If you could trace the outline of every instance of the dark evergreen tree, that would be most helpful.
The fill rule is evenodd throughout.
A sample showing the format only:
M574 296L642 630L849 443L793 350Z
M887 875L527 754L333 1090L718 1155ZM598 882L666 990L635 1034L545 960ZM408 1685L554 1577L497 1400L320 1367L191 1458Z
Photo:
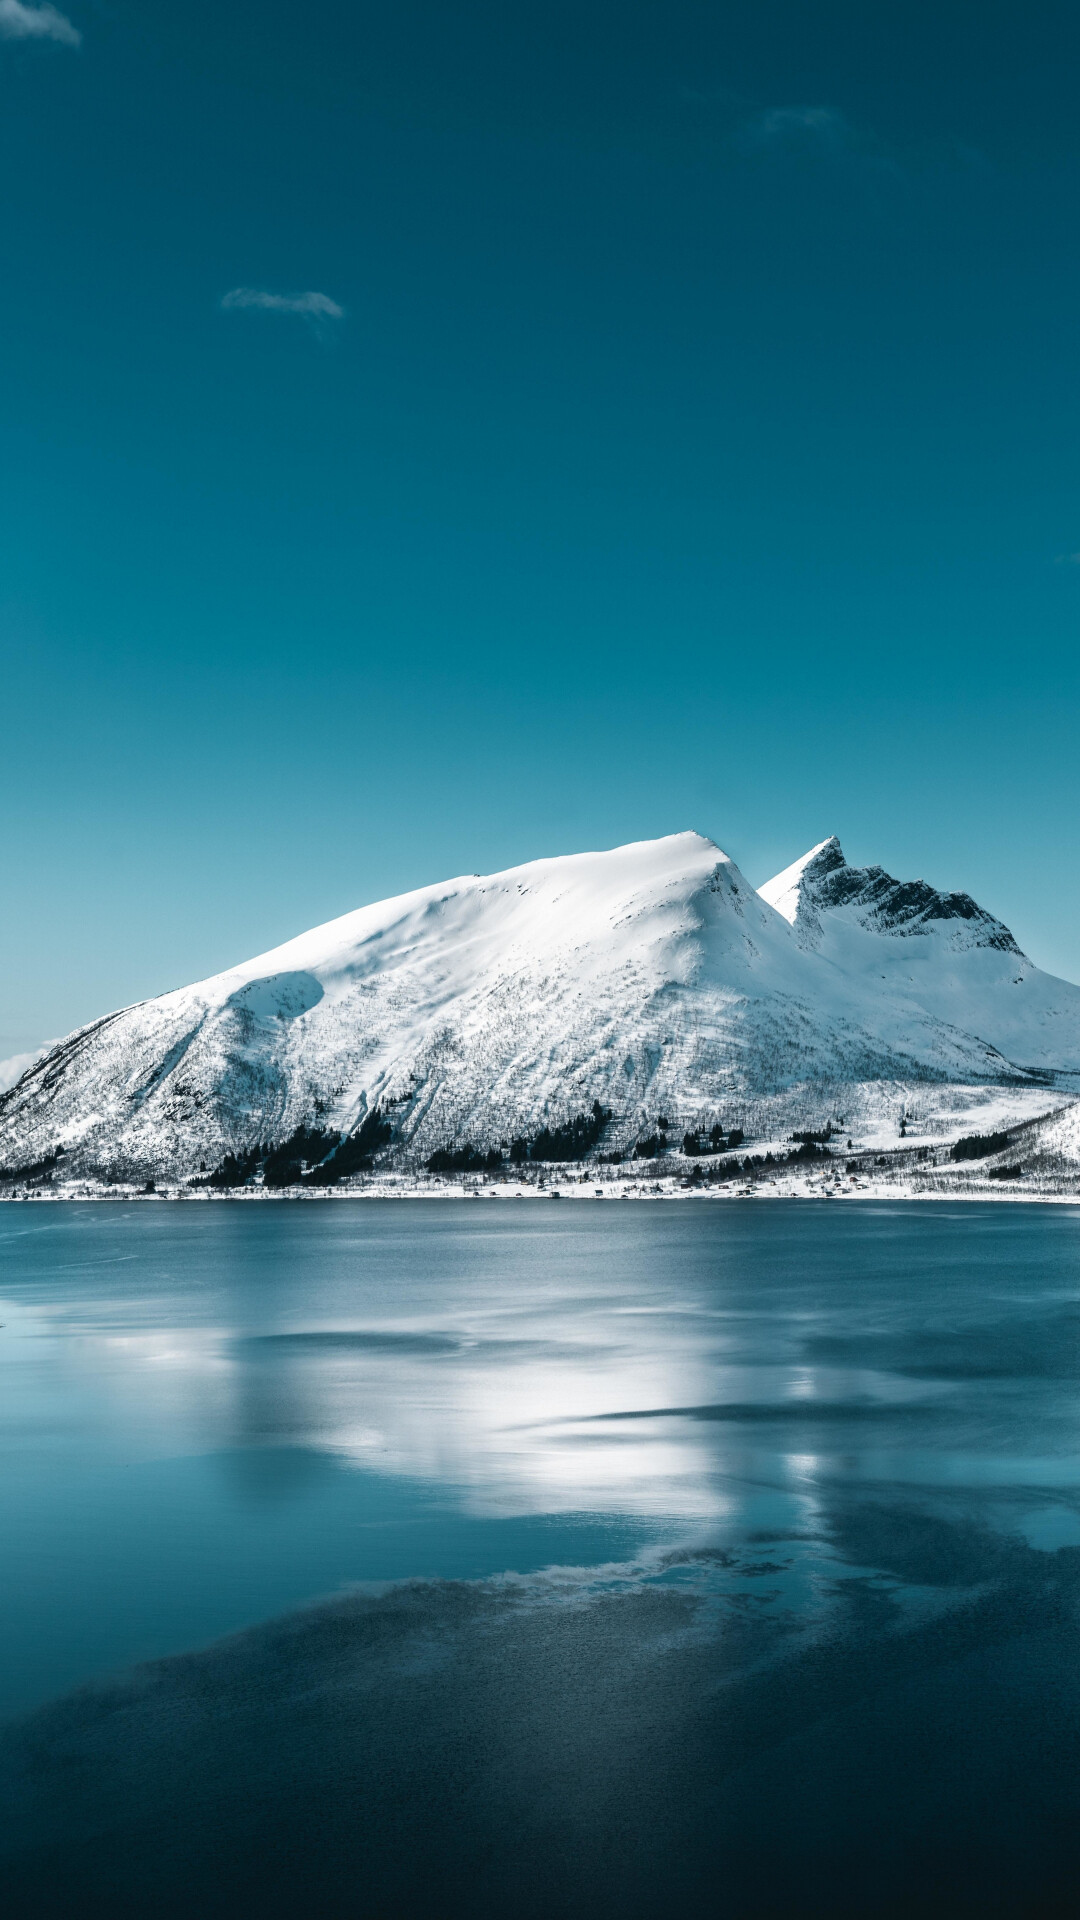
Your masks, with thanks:
M950 1158L955 1162L983 1158L1003 1151L1011 1145L1010 1135L1005 1131L983 1135L975 1135L962 1137L955 1142L950 1151Z
M393 1128L376 1104L367 1114L359 1127L351 1134L342 1139L329 1156L305 1175L305 1185L331 1185L353 1174L371 1171L374 1164L373 1155L390 1141Z
M716 1122L707 1133L693 1130L688 1131L683 1135L682 1152L690 1157L714 1154L737 1147L744 1139L743 1131L739 1128L732 1128L726 1138L723 1127Z
M666 1151L666 1143L656 1133L638 1142L633 1149L634 1157L641 1159L650 1159L658 1157L661 1153Z
M243 1186L254 1175L259 1163L260 1149L256 1148L240 1154L227 1153L218 1167L201 1183L221 1190Z
M438 1150L431 1155L427 1163L427 1171L434 1173L476 1173L494 1171L503 1165L500 1149L494 1148L487 1152L475 1149L467 1142L462 1148Z
M315 1168L337 1145L340 1135L301 1125L283 1142L269 1150L263 1162L264 1182L268 1187L278 1188L300 1183L306 1167Z
M813 1136L805 1136L796 1150L787 1156L788 1162L802 1163L828 1159L832 1157L828 1148Z
M594 1101L589 1114L578 1114L560 1126L553 1128L543 1127L530 1143L530 1159L539 1162L566 1162L583 1160L598 1142L611 1118L611 1110L602 1107L598 1101Z

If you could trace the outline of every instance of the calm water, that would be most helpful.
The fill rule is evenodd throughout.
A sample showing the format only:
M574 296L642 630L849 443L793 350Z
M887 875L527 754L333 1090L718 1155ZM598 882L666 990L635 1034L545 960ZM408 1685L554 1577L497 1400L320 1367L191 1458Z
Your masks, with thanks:
M660 1914L676 1899L730 1914L926 1912L1066 1913L1073 1907L1080 1722L1076 1626L1080 1562L1080 1212L1058 1208L776 1204L582 1206L512 1203L4 1208L0 1213L0 1579L0 1711L15 1717L3 1749L20 1797L11 1846L27 1911L204 1912ZM133 1663L183 1655L128 1680Z

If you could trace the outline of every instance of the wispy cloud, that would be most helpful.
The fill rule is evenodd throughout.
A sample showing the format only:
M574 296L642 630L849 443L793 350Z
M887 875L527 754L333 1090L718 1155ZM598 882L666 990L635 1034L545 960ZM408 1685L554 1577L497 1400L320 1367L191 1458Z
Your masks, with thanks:
M753 147L812 145L833 149L847 145L851 136L850 127L842 115L831 108L819 105L772 108L762 111L744 121L739 131L741 143Z
M82 34L57 8L50 4L33 6L24 4L24 0L0 0L0 39L49 39L75 48L81 44Z
M339 321L344 318L344 308L324 293L311 291L294 294L279 294L253 288L241 287L231 290L222 298L221 307L226 311L252 309L298 316L314 322Z
M14 1086L26 1071L46 1055L57 1042L53 1041L35 1050L16 1054L0 1061L0 1094Z

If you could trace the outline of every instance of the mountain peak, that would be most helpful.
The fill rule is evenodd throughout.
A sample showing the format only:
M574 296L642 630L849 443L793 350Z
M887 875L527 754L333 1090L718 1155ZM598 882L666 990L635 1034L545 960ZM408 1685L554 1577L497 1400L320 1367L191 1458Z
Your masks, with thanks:
M805 912L813 885L829 874L847 866L838 837L832 835L815 845L806 853L758 889L760 896L793 926L801 911Z
M879 865L856 869L847 864L837 837L831 836L758 889L761 896L794 926L803 945L819 947L823 938L823 914L839 924L888 938L945 934L952 949L986 947L1024 957L1008 928L965 893L938 890L922 879L906 882L896 880Z

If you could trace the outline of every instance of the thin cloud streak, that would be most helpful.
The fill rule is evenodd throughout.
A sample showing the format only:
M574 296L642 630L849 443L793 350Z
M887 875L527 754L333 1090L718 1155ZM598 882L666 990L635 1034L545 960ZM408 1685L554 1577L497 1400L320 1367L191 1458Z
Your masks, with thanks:
M740 130L742 141L751 146L765 147L773 145L811 142L834 148L846 144L850 135L848 124L837 111L823 106L794 106L764 110L745 122Z
M82 34L54 5L27 6L23 0L0 0L0 39L18 40L31 39L50 39L60 44L77 47L81 44Z
M295 315L314 321L337 321L344 318L344 308L325 294L315 291L287 295L251 288L241 287L232 290L221 299L221 307L223 311L257 310Z

